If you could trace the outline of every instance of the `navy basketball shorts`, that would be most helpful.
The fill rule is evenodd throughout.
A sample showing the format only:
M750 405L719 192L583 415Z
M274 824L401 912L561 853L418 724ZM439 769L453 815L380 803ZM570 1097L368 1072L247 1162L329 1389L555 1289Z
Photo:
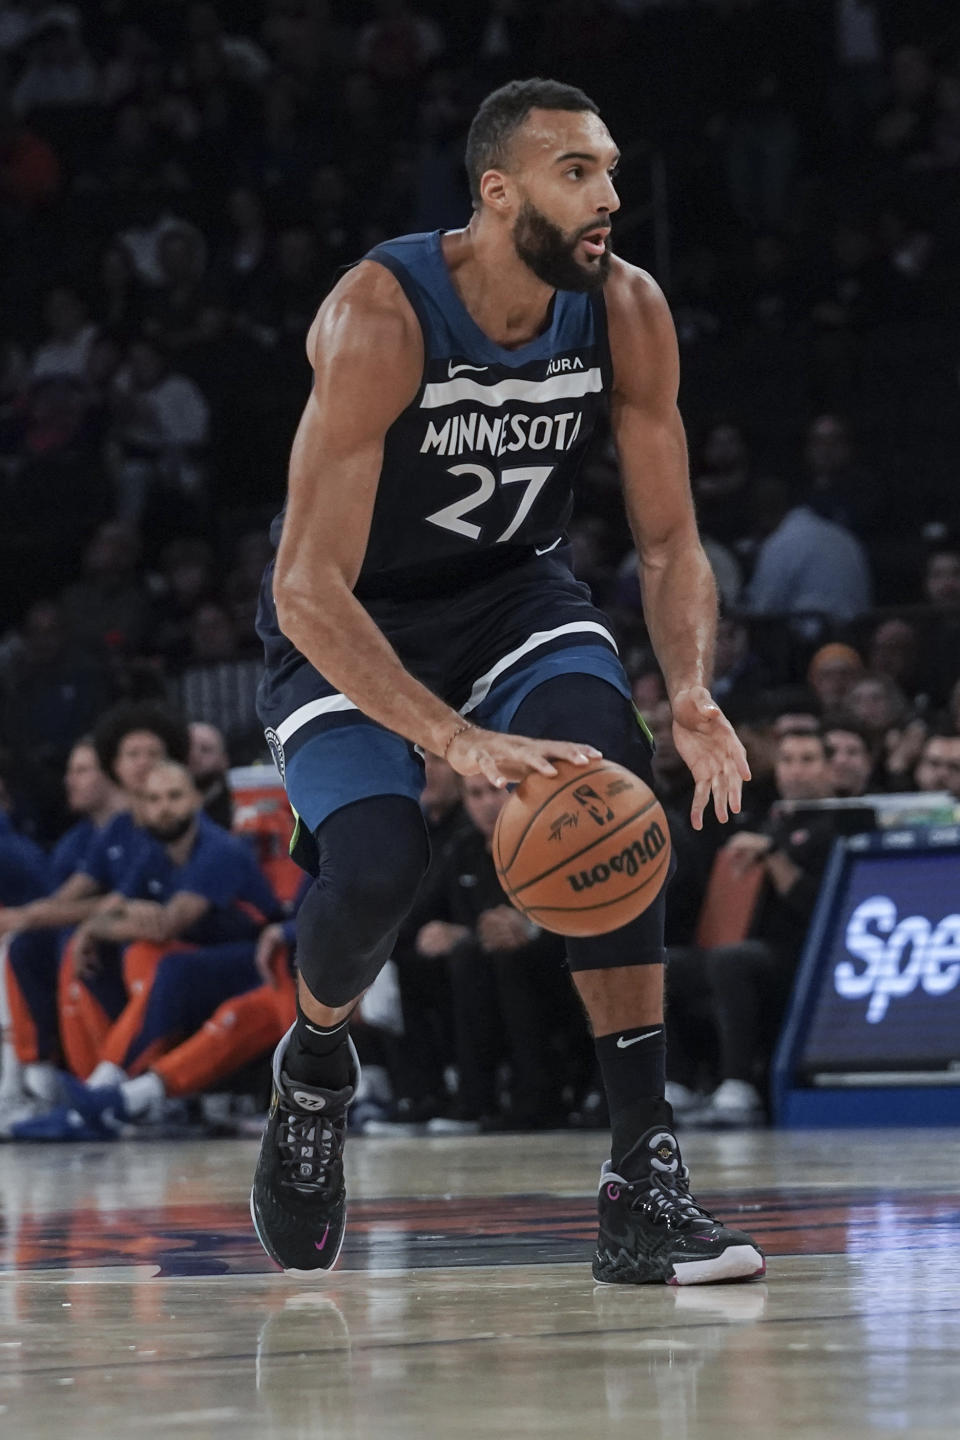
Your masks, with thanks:
M587 587L576 580L560 553L535 558L466 591L441 599L374 602L365 605L408 671L461 714L483 728L507 732L522 701L544 681L567 674L588 674L609 682L629 701L630 689L607 618L593 606ZM272 658L268 644L267 666L257 703L269 745L293 809L303 827L311 834L333 812L355 801L381 795L402 795L418 802L424 783L423 762L414 745L365 716L289 646Z

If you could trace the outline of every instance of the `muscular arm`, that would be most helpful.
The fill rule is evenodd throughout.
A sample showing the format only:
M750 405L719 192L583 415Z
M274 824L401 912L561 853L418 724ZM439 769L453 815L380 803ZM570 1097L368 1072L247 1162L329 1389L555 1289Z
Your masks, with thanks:
M608 309L614 384L611 399L611 421L620 463L627 514L637 551L646 623L671 699L680 689L711 684L717 609L716 585L699 537L690 492L685 434L677 406L679 363L675 333L666 303L652 279L623 264L611 279Z
M145 940L161 944L178 938L191 928L210 907L210 902L203 896L189 892L178 892L165 903L131 900L119 895L112 896L90 917L85 926L86 931L92 938L123 944L139 940Z
M308 352L314 367L314 385L295 438L290 463L287 511L276 563L274 593L281 629L309 661L367 715L437 754L442 752L460 717L406 672L387 640L353 594L366 549L387 430L414 397L419 386L423 356L419 328L393 277L379 266L365 265L352 272L323 306L308 337Z
M101 900L96 881L84 873L76 871L52 894L22 906L0 911L0 933L72 926L88 919Z
M374 720L447 760L463 774L481 772L496 784L522 779L532 768L554 775L548 755L585 764L582 746L495 736L474 727L451 742L463 725L460 716L407 672L387 639L353 594L366 549L382 463L385 433L416 395L424 363L419 324L393 275L374 263L363 263L344 278L321 308L308 337L307 350L314 369L314 385L296 435L291 456L287 510L275 568L274 595L281 630L324 677Z
M677 406L679 363L675 332L666 302L655 283L645 273L618 261L607 289L610 344L614 370L610 418L620 463L627 513L637 550L646 624L666 683L673 712L675 741L697 784L690 817L695 828L701 828L704 808L711 793L719 820L739 810L742 780L750 777L742 746L710 695L718 599L713 575L699 538L689 485L685 436Z

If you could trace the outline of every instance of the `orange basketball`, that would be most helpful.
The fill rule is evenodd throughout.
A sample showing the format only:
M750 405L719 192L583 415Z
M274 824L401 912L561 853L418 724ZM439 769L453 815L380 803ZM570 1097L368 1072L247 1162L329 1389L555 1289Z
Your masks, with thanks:
M557 777L531 774L517 787L499 815L493 841L493 855L499 880L514 906L544 929L571 936L592 936L615 930L641 914L656 898L667 876L670 854L669 830L663 808L650 788L637 776L616 763L601 759L583 767L556 760Z

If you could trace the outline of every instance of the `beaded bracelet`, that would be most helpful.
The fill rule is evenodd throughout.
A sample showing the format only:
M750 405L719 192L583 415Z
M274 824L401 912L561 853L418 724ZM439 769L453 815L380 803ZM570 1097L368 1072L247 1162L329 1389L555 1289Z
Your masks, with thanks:
M474 728L471 722L464 720L452 733L445 745L442 754L442 758L446 760L449 749L453 742L462 734L469 729Z

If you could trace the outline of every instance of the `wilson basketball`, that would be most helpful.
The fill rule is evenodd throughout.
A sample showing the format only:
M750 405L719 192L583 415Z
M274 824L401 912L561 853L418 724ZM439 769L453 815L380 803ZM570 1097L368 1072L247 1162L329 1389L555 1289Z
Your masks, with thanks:
M639 915L655 900L667 876L670 854L670 836L663 808L646 782L613 761L598 760L585 767L556 760L557 777L530 774L515 790L498 817L493 843L493 856L501 885L515 906L544 929L571 936L599 935L617 929Z

